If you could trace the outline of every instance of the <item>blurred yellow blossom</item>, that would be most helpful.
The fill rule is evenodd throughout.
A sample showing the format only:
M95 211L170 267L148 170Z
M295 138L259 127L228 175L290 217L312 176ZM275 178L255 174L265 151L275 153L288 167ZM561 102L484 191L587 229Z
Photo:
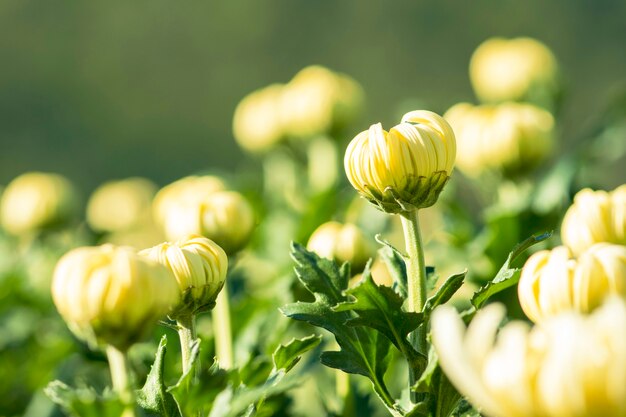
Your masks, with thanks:
M97 247L80 247L69 252L62 257L55 268L52 285L52 297L59 312L70 328L77 336L93 345L103 343L124 350L144 336L159 318L163 317L179 302L180 292L173 274L166 268L137 254L132 248L105 245Z
M571 249L574 254L580 254L595 243L604 242L626 245L626 183L611 192L601 191L593 191L589 189L583 189L575 195L573 204L567 211L562 222L561 233L562 242Z
M538 89L544 90L546 94L554 94L558 87L558 65L553 53L542 43L534 39L528 38L517 38L508 40L503 38L491 38L482 43L476 50L471 58L469 71L471 82L475 92L479 99L485 102L491 102L528 99Z
M554 120L550 113L533 105L509 102L496 105L488 105L474 106L468 103L459 103L448 110L444 116L454 130L457 138L458 148L457 164L466 175L475 177L487 170L496 170L508 175L527 172L543 161L549 156L554 144L553 130Z
M375 255L374 248L365 235L362 230L355 225L350 223L342 224L338 222L332 221L320 225L313 233L310 237L307 245L307 249L314 252L319 256L329 259L335 260L340 263L350 262L353 273L361 272L369 259Z
M430 206L434 204L453 170L456 153L456 139L451 127L442 117L432 112L420 110L408 113L402 118L402 122L386 132L380 123L372 125L369 130L359 133L349 144L345 154L344 165L347 177L359 194L385 212L397 213Z
M492 304L479 311L466 329L462 319L452 307L444 306L435 310L431 321L433 343L439 358L439 363L454 386L484 415L491 417L623 417L626 413L626 305L622 299L611 299L588 317L572 312L552 317L533 328L521 322L510 322L496 336L499 325L504 316L504 307L499 304Z
M215 300L224 284L228 268L228 259L224 250L211 240L200 236L190 236L185 239L172 243L166 242L149 249L144 250L139 253L163 265L172 271L175 277L182 295L180 304L176 306L170 316L175 319L179 316L196 314L200 312L210 310L215 304Z
M20 175L9 183L3 193L0 203L0 222L5 230L11 234L18 235L36 231L51 226L59 225L68 221L77 213L78 201L74 187L66 178L57 174L37 172L31 172Z

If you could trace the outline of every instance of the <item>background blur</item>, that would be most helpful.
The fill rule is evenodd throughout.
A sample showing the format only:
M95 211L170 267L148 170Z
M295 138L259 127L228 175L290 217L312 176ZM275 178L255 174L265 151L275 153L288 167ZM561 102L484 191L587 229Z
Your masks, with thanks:
M469 57L478 44L489 36L532 36L544 42L555 52L566 78L567 98L561 111L564 140L573 140L592 113L597 113L626 75L626 2L606 0L453 1L449 0L379 1L343 0L196 1L178 2L158 0L45 2L29 0L3 0L0 4L0 184L5 184L16 175L29 170L53 171L69 176L87 192L105 180L136 175L146 176L162 184L203 168L233 171L247 161L232 138L231 125L233 110L240 99L250 91L273 82L287 82L302 66L320 64L351 75L362 84L368 97L362 123L363 130L372 122L395 123L400 112L415 106L442 112L459 100L473 100L467 73Z

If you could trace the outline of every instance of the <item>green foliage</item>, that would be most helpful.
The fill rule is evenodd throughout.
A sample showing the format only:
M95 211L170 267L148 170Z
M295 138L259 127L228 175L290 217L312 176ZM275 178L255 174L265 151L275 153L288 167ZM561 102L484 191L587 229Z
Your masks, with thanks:
M124 409L124 405L116 395L110 391L106 391L103 395L98 395L94 389L85 387L76 389L70 387L60 381L52 381L44 390L46 394L53 402L57 404L67 413L72 416L81 417L119 417Z

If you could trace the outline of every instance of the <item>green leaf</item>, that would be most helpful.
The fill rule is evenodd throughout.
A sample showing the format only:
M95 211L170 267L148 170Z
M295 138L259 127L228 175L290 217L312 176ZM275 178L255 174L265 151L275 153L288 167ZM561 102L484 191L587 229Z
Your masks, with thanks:
M400 293L403 298L407 298L407 289L406 266L405 262L402 256L397 252L388 247L384 247L379 250L379 254L385 263L389 272L393 279L394 283L394 289Z
M56 380L49 383L44 392L53 402L57 404L69 415L81 417L119 417L125 409L124 405L117 395L110 391L105 391L102 396L98 395L92 388L73 388L60 381Z
M418 313L402 311L403 299L391 288L384 286L378 286L372 279L369 262L363 273L363 278L356 287L344 292L355 299L335 305L333 310L339 312L343 311L356 313L357 317L348 320L347 324L351 326L364 326L372 328L382 333L402 352L412 369L419 373L426 364L426 358L415 350L407 338L408 334L417 328L423 321L423 316Z
M511 267L511 263L522 253L531 246L548 238L552 235L552 231L538 235L534 235L520 243L511 251L506 260L494 279L490 281L485 285L475 292L471 300L473 307L477 310L482 307L489 298L494 295L514 285L519 281L520 269Z
M273 355L274 368L277 370L283 369L286 373L290 370L299 362L301 355L317 346L322 341L322 336L316 335L311 335L300 339L293 339L285 345L280 345L275 351Z
M166 351L167 338L164 334L161 339L155 356L155 360L152 366L145 383L142 389L137 392L137 402L142 409L149 415L168 417L180 417L181 413L173 396L167 390L163 380L164 363L164 359ZM197 354L197 344L195 348Z
M390 342L383 334L373 329L361 326L356 327L345 324L358 316L353 311L334 311L333 307L349 300L343 291L347 289L350 268L345 264L340 268L332 261L323 259L308 251L301 245L293 243L291 255L296 264L295 270L299 280L314 296L315 301L310 303L298 302L281 307L281 312L288 317L309 323L327 330L334 334L340 350L335 352L324 352L321 357L322 363L330 367L365 376L370 379L377 393L388 409L393 409L394 403L382 379L390 362Z
M440 287L433 296L427 299L423 309L424 319L426 322L430 316L430 313L438 306L447 302L463 284L466 275L468 271L466 270L463 272L450 276Z

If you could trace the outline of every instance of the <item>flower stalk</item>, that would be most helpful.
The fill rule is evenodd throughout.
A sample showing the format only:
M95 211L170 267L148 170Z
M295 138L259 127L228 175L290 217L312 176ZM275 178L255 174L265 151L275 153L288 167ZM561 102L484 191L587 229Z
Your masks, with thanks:
M118 394L120 399L125 406L123 417L135 417L136 415L134 407L134 396L132 387L130 381L128 363L126 353L111 345L107 345L106 352L110 368L112 383L114 391Z
M233 358L232 335L230 315L230 307L228 289L226 284L216 299L216 304L213 312L213 325L215 341L215 349L216 357L221 368L226 369L230 369L233 365Z

